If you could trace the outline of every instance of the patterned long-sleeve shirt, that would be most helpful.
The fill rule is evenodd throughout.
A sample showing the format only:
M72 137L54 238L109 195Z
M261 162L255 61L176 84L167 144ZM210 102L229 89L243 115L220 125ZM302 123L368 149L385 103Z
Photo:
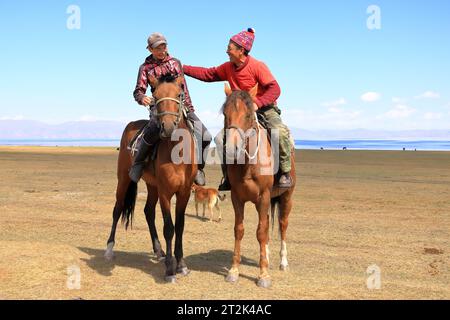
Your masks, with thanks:
M140 66L135 89L133 93L134 98L138 103L142 105L142 101L145 96L147 89L150 84L148 80L149 76L153 76L157 79L159 79L163 76L169 74L173 76L173 77L177 77L183 74L182 66L179 60L168 55L163 61L155 60L151 54L150 56L146 58L144 63ZM184 79L184 86L185 104L191 111L195 111L194 110L187 86L186 79ZM153 93L155 89L151 87L151 92Z

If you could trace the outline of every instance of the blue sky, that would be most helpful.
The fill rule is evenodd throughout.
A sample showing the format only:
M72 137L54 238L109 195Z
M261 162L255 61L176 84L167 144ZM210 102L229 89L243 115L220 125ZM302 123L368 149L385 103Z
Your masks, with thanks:
M281 86L282 94L278 101L284 121L292 127L316 130L333 129L450 129L450 1L443 0L417 1L342 0L296 1L169 1L47 1L0 1L0 119L32 119L52 123L76 120L116 120L125 122L147 117L146 109L134 103L132 95L139 66L147 56L146 39L154 31L162 32L168 39L170 53L186 64L210 67L227 61L226 46L231 35L251 26L256 30L256 37L251 55L267 64ZM222 121L218 111L224 100L223 83L203 83L188 77L188 83L193 101L199 115L209 127L217 128ZM381 13L381 30L368 30L366 22L369 16L366 9L371 5L378 5ZM81 10L79 30L69 30L65 25L70 15L66 11L69 5L77 5Z

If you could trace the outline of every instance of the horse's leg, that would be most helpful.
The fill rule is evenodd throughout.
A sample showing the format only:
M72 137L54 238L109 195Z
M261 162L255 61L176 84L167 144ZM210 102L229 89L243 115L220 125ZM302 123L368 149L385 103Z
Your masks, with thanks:
M205 218L205 212L206 202L201 203L203 204L203 212L202 217Z
M113 250L115 243L115 237L117 225L124 207L125 198L127 191L129 185L131 181L128 177L128 173L126 173L119 176L118 183L116 190L116 200L115 205L113 211L113 221L109 238L107 242L107 248L104 255L105 259L110 260L114 259L114 254Z
M286 242L286 233L288 226L288 219L293 203L291 196L293 192L289 192L282 195L280 201L280 217L279 224L281 239L281 243L280 256L281 260L280 265L280 270L285 271L288 269L287 249Z
M196 215L198 218L198 203L196 200L195 203Z
M175 249L174 251L177 262L177 267L176 272L184 276L189 275L190 271L187 267L183 257L183 236L185 220L185 213L189 198L190 195L188 191L187 193L178 193L176 202L175 235Z
M260 276L259 274L257 285L261 287L267 288L271 286L271 279L268 272L269 265L268 254L269 228L269 217L270 195L270 191L265 191L261 196L259 202L256 203L256 208L258 212L259 217L259 221L257 229L257 238L260 245Z
M147 184L147 188L148 192L147 201L144 210L147 223L149 228L153 249L153 251L158 259L165 257L165 254L161 247L158 235L155 224L155 214L156 210L155 209L158 199L158 189Z
M116 201L113 211L113 221L111 230L109 238L107 241L107 247L104 255L105 259L110 260L114 259L114 254L113 250L115 243L115 236L117 224L121 214L123 207L123 203Z
M231 195L233 206L235 213L235 224L234 231L235 241L234 252L232 262L232 266L228 273L227 278L226 276L226 281L231 282L236 282L239 277L239 267L241 258L240 251L240 245L244 235L244 226L243 222L244 218L244 202L241 202L236 195L232 190Z
M174 234L174 226L171 215L171 207L170 200L173 195L163 194L159 189L159 200L164 222L163 232L166 243L166 253L165 264L166 266L165 279L167 282L174 283L176 282L176 262L173 256L172 251L172 242Z

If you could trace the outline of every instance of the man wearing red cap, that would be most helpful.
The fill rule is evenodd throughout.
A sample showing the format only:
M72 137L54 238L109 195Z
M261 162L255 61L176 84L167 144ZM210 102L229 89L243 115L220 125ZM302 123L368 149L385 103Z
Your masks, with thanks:
M254 29L250 28L231 37L226 51L229 57L230 61L223 64L217 67L206 68L183 65L184 74L205 82L224 81L228 81L232 90L239 90L248 91L258 85L257 95L254 99L254 107L255 111L264 115L268 122L271 129L277 129L279 133L280 176L277 182L278 187L289 188L292 184L292 179L290 175L291 165L290 157L291 145L289 134L289 129L282 122L280 115L281 112L277 105L276 101L280 95L281 90L276 80L266 65L262 62L255 59L249 55L253 44L255 34ZM223 163L222 168L224 179L222 183L219 187L219 191L226 191L231 189L227 176L225 163ZM218 136L215 140L218 149L223 148L223 143L222 138Z

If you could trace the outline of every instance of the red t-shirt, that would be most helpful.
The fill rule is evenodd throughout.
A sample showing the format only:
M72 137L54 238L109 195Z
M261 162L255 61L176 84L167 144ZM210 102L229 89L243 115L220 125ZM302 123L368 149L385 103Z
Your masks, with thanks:
M241 66L237 67L232 62L227 62L217 67L208 68L196 67L185 65L182 67L185 74L199 80L208 82L219 81L228 81L232 90L240 90L249 91L258 83L258 91L254 102L260 107L272 104L276 104L276 101L280 94L280 87L272 74L266 65L262 62L257 60L250 56L248 56L246 60Z

